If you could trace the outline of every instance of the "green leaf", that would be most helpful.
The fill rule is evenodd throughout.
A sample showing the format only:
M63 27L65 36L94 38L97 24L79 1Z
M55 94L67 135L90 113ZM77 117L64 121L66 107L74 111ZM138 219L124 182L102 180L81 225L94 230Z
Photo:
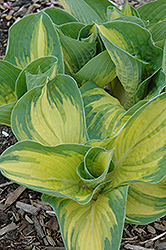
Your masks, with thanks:
M140 18L139 12L132 6L129 4L128 0L126 0L126 1L122 9L122 13L123 13L127 16L134 16Z
M0 82L0 106L3 105L5 105L12 102L16 101L15 87L15 83L18 76L21 70L16 67L10 63L6 61L2 60L0 60L0 75L1 73Z
M164 48L163 55L162 68L163 71L166 75L166 41L165 39Z
M155 45L156 46L162 49L164 49L165 40L161 40L163 41L158 41L154 43Z
M130 186L127 201L126 217L126 221L130 223L141 224L148 224L166 215L166 176L163 180L158 183L154 184L147 183L133 184Z
M64 60L67 66L71 72L75 73L79 70L80 70L82 66L90 60L96 53L96 43L94 42L85 42L79 41L69 37L65 36L60 33L59 34L59 35L62 47L64 58Z
M145 98L147 95L150 87L150 89L152 89L153 83L154 81L155 83L154 79L160 71L160 69L157 70L143 81L140 83L135 93L134 94L134 99L135 103L140 101L140 100ZM155 86L155 90L157 90L156 85Z
M147 27L148 26L158 23L157 22L164 20L166 16L166 1L164 0L159 0L157 1L150 2L148 3L143 5L137 9L140 15L142 20L143 20L147 23Z
M150 99L160 94L166 86L166 76L162 69L155 75L154 74L153 81L151 83L152 87L151 85L151 89L145 99Z
M73 201L68 199L64 199L43 195L42 199L50 204L53 208L57 216L59 222L62 235L65 244L66 250L105 250L119 250L123 229L124 224L125 208L126 199L128 187L122 187L112 190L111 192L105 195L100 195L96 201L92 200L87 204L83 206Z
M109 1L105 0L99 1L101 0L60 0L60 2L63 6L67 12L68 12L77 18L79 21L84 23L87 24L95 22L100 22L107 21L107 7L110 6L114 6Z
M43 74L35 75L28 72L26 72L25 75L26 80L27 90L28 91L37 86L43 85L47 82L49 77L48 78L46 74Z
M133 97L134 94L142 80L145 67L147 73L156 71L161 66L162 56L162 50L154 46L151 39L150 33L145 29L138 25L134 23L122 21L113 21L103 24L105 25L97 25L99 29L102 39L113 61L116 66L117 75L123 86L125 90L125 100L124 105L126 109L132 106L134 102Z
M115 66L110 57L107 51L105 50L87 62L76 74L72 73L72 75L80 86L84 84L88 81L91 80L95 82L98 86L103 87L111 81L116 77L116 70Z
M43 13L44 12L50 17L54 24L59 26L60 25L65 24L71 22L78 22L78 20L73 16L66 11L62 9L54 7L50 7L50 8L43 9Z
M58 70L57 67L58 61L56 57L52 56L44 56L46 57L41 57L36 59L28 64L21 72L16 82L16 92L18 99L29 90L34 87L44 84L49 77L50 81L56 75Z
M119 9L115 7L109 6L107 9L107 17L108 21L112 21L122 17L126 17L125 16Z
M112 160L114 163L114 170L110 173L110 177L112 180L104 190L107 191L114 186L127 182L127 183L131 183L140 181L154 183L159 181L165 176L166 172L166 137L162 135L164 135L166 131L166 95L165 93L151 100L142 106L132 115L115 136L107 140L103 141L92 141L87 144L93 146L99 146L107 149L108 150L114 148L114 152Z
M107 11L108 21L119 20L131 22L135 23L142 26L143 27L145 26L143 21L139 18L136 16L126 15L118 9L114 7L108 7Z
M123 104L125 99L125 91L120 81L119 80L119 79L116 75L116 79L115 77L111 82L109 82L105 88L108 93L119 100L121 104Z
M110 95L105 91L94 83L92 82L87 82L86 84L81 87L81 91L84 103L86 117L87 127L87 131L90 139L103 139L109 136L114 130L114 128L119 118L123 115L125 111L124 109L120 104L118 100Z
M4 175L14 181L36 191L41 192L48 195L52 195L57 197L70 198L80 203L86 204L93 196L93 192L89 188L84 188L82 183L76 171L77 166L83 161L86 153L90 148L87 146L76 144L62 144L54 147L44 146L36 142L30 141L24 141L20 142L9 148L4 152L0 159L0 167Z
M16 102L11 102L13 103L9 103L5 105L0 106L0 124L5 124L3 125L11 126L11 113L14 106Z
M161 41L166 39L166 19L165 19L161 21L160 22L155 24L149 28L150 33L151 31L152 37L155 43L156 42Z
M64 35L68 37L70 37L74 39L77 39L79 35L80 30L84 27L85 27L85 24L77 22L72 22L64 24L59 27L58 28L59 31Z
M14 109L12 115L12 128L18 140L23 140L27 139L34 140L46 145L51 145L53 146L62 143L79 143L83 144L87 141L87 137L84 111L83 102L76 82L71 77L64 75L57 75L54 79L48 82L44 87L40 86L33 89L28 92L19 100Z
M110 150L108 151L102 148L98 147L93 147L95 148L90 148L86 155L85 154L84 162L80 163L80 164L77 168L77 172L80 178L83 182L85 185L85 187L92 188L94 189L97 185L102 184L105 182L107 173L112 171L111 167L109 166L113 167L113 164L111 164L112 154L113 156L113 150Z
M58 71L63 74L63 58L58 35L54 28L53 24L47 14L43 12L39 12L39 13L27 16L22 19L11 27L9 33L9 37L6 55L4 59L10 62L22 69L28 64L37 58L50 55L54 56L58 58Z

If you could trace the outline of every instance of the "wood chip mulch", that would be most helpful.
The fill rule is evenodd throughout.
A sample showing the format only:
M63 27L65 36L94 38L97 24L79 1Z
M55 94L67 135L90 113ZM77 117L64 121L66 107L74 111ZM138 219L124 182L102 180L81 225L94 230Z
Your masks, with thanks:
M55 214L49 205L41 201L41 194L18 185L10 181L0 174L0 250L65 250L58 223ZM141 226L128 224L126 222L123 233L123 238L121 244L121 250L145 250L149 249L154 250L166 250L166 216L148 225ZM6 48L9 28L13 23L28 14L37 12L46 7L51 6L62 7L58 1L54 0L11 0L10 2L6 0L0 0L0 59L4 57ZM11 145L15 144L17 141L10 128L0 124L0 154ZM130 3L136 8L151 0L131 0ZM125 1L123 0L112 0L117 6L121 8Z

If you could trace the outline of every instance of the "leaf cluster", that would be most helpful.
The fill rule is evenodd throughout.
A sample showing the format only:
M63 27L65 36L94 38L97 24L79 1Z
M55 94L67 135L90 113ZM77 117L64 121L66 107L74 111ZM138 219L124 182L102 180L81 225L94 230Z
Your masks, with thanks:
M166 136L166 95L165 91L166 83L166 5L165 0L158 0L144 5L136 10L127 1L121 11L107 0L60 0L66 10L55 8L48 8L38 13L26 16L10 28L7 50L4 60L0 62L0 123L10 125L19 142L5 151L0 158L0 169L6 177L24 186L43 193L42 199L50 204L56 212L64 241L67 250L119 250L124 222L142 224L149 223L165 215L166 211Z

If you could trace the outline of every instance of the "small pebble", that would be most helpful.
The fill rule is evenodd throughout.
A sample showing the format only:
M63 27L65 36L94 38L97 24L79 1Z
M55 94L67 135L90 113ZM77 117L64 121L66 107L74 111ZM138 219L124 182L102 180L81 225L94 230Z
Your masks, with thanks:
M12 19L12 16L8 15L7 14L6 19L8 21Z
M10 136L9 135L7 132L3 131L2 130L2 134L6 137Z

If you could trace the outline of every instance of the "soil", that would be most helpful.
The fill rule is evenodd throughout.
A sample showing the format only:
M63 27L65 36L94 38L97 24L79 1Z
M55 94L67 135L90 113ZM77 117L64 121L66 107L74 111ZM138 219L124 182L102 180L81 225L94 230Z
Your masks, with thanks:
M49 205L41 201L41 194L18 185L10 181L0 174L0 250L65 250L58 223L54 213ZM166 250L166 216L148 225L141 226L128 224L126 222L123 233L123 238L121 244L121 250L145 250L149 249L154 250ZM6 0L0 0L0 59L4 57L6 48L9 28L13 23L27 14L33 13L48 6L48 5L62 7L58 1L53 0L49 1L45 0L34 1L28 0L7 2ZM2 125L0 125L0 154L7 148L17 142L17 141L10 127ZM142 4L150 0L136 0L134 1L129 1L133 6L138 7ZM122 4L124 4L124 0L114 1L116 5L121 8ZM7 6L10 2L11 5Z

